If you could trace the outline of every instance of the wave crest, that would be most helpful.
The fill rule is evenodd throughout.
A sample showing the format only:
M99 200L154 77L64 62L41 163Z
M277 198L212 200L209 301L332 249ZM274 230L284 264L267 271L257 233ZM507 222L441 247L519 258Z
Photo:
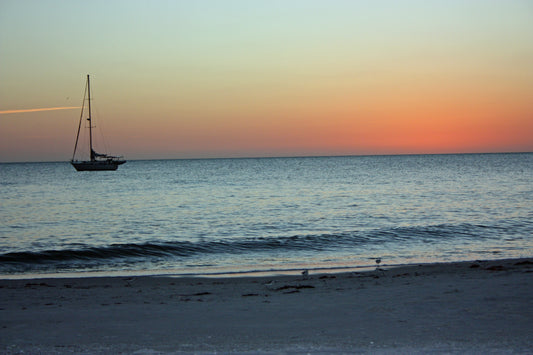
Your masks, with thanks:
M281 237L235 238L229 239L190 241L175 241L153 242L138 244L114 244L103 246L79 246L75 248L56 250L32 251L13 252L0 255L0 263L17 264L47 264L76 262L97 263L106 263L106 261L126 259L135 260L141 259L184 258L201 254L235 254L277 251L319 251L387 244L388 243L424 243L454 241L461 239L471 239L482 240L498 234L496 228L483 225L462 224L460 225L446 225L402 227L387 229L372 230L364 232L348 232L332 234L300 235Z

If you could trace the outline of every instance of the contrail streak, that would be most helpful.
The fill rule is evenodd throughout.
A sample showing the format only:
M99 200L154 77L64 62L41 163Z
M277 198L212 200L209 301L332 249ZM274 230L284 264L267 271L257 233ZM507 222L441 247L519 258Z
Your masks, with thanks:
M0 114L24 113L29 112L51 111L56 110L58 110L79 109L81 107L77 106L79 107L60 107L42 108L28 109L8 110L4 110L0 111Z

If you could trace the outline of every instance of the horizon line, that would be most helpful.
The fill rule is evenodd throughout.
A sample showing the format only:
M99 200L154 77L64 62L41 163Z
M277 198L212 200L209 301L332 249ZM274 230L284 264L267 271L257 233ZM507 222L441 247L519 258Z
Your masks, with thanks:
M155 160L153 161L170 160L214 160L237 159L268 159L301 158L317 158L340 157L355 157L404 156L436 155L464 155L487 154L532 154L533 151L516 151L492 152L486 151L488 152L459 152L437 153L401 153L393 154L395 153L387 154L360 154L316 155L302 155L280 156L250 156L228 157L205 157L173 158L152 158L130 159L124 159L128 161L148 161ZM53 161L0 161L0 164L46 163L70 163L71 160L57 160Z

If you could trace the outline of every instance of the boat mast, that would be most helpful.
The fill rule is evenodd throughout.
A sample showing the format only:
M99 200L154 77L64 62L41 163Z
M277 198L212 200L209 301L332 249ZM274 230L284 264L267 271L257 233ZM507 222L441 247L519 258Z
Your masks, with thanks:
M92 138L92 128L91 107L91 93L90 86L89 73L87 76L87 80L88 100L88 105L89 115L87 121L88 119L89 125L89 130L90 150L90 160L93 161L95 160L93 151Z
M71 161L74 161L75 155L77 150L77 146L79 141L79 137L82 125L83 119L84 110L87 92L87 87L86 85L82 103L81 111L80 115L78 127L74 149Z

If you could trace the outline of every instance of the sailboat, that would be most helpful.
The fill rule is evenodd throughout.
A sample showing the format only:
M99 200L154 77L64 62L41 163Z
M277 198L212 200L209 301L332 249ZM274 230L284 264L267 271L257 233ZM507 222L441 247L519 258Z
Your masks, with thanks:
M91 100L90 79L88 74L87 76L86 89L85 93L88 97L88 116L87 120L89 133L90 160L82 161L75 160L76 151L77 151L81 128L83 119L83 115L85 104L85 94L83 101L74 151L72 156L71 163L77 171L110 171L117 170L118 166L127 162L120 156L114 156L98 153L93 148L93 135L92 128L93 130L91 111Z

